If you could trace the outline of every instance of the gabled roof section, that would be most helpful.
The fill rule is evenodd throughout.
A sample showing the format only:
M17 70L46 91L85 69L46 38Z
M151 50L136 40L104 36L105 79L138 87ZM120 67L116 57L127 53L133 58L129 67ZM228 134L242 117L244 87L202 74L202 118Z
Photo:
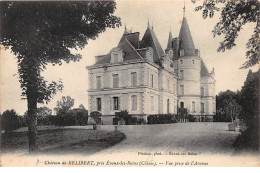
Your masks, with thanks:
M181 42L181 49L184 49L185 53L185 55L190 55L194 56L196 55L195 50L194 42L193 41L190 31L187 21L186 17L183 17L183 19L179 35L179 38Z
M154 51L153 56L154 62L156 62L161 58L164 53L164 52L155 34L153 30L148 26L146 31L142 39L140 44L140 48L152 47Z
M201 58L201 77L209 77L212 75L210 75L208 70L203 60Z
M143 57L141 57L141 56L133 46L127 39L125 39L116 47L122 50L124 55L123 56L123 61L134 60L139 59L143 59ZM97 65L103 64L110 63L111 57L111 51L96 63L94 64Z
M173 39L171 31L169 34L167 46L166 51L172 49L173 48L172 43L172 39Z

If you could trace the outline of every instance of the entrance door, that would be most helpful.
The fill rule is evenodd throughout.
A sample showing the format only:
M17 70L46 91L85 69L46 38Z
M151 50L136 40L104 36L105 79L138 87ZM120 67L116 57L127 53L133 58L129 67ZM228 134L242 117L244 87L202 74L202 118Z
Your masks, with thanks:
M183 108L184 108L184 102L180 102L180 107Z

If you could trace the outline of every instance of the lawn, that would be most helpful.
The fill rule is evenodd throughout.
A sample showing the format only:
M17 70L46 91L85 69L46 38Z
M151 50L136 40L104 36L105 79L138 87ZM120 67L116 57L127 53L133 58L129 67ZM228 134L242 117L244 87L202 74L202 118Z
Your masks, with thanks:
M39 153L42 154L92 154L114 145L119 142L126 138L123 133L116 131L111 132L99 130L74 129L48 129L46 130L39 130L38 135ZM23 132L17 132L1 133L1 153L24 153L28 152L28 132L27 131Z

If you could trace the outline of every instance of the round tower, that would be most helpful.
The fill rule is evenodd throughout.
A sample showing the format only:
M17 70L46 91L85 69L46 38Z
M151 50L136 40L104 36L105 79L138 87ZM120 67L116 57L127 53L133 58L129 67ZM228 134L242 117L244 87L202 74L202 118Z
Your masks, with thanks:
M179 47L178 54L179 55L176 61L177 61L177 69L179 80L178 79L179 101L179 107L182 108L187 108L191 114L198 115L200 112L200 77L201 63L201 59L199 53L199 51L195 48L186 17L183 17L182 25L180 31L178 39L177 39Z

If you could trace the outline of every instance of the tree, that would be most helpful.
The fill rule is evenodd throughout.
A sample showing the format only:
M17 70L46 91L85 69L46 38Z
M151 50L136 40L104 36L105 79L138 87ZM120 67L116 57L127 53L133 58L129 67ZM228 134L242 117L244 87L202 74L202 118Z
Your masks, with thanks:
M46 117L51 115L52 114L52 110L44 106L45 107L41 107L37 109L37 117Z
M242 109L240 105L239 106L235 99L227 99L229 100L224 100L225 105L224 107L224 111L229 117L230 115L231 121L233 124L234 122L234 121L238 116L240 113Z
M6 49L10 49L17 56L18 70L23 98L27 100L28 110L29 152L38 150L37 137L37 123L36 119L37 107L37 103L48 102L56 92L62 90L62 85L61 81L48 83L41 75L42 71L46 69L46 65L50 63L54 65L57 64L61 65L64 62L79 61L82 55L70 53L72 49L82 49L87 44L89 39L96 39L100 33L104 32L107 27L112 28L121 26L120 18L113 15L117 5L114 1L100 2L89 1L75 2L49 2L45 1L41 2L1 2L0 7L1 35L0 42Z
M6 110L1 116L1 129L2 129L8 132L11 131L18 129L20 126L19 122L19 118L15 110L11 109L12 110Z
M236 45L235 41L239 33L245 24L254 22L255 24L254 32L246 45L249 50L246 53L246 58L248 59L241 68L248 68L253 66L259 64L260 58L260 43L259 34L260 30L259 15L259 6L260 2L257 0L204 0L203 5L195 7L195 11L203 10L202 15L205 20L208 16L211 18L213 17L215 12L220 10L216 5L224 4L224 6L221 10L221 15L219 22L217 23L212 32L214 37L218 35L224 35L224 40L220 44L218 50L223 52L227 49L231 49ZM195 4L196 0L190 0Z
M214 121L223 122L227 122L231 121L231 119L229 115L224 111L225 105L225 100L235 99L237 103L240 103L240 91L234 92L229 90L225 90L227 91L221 92L216 96L216 116L214 116Z
M73 100L70 96L64 97L66 96L62 96L62 98L59 102L58 100L56 106L54 109L57 114L64 113L65 113L69 110L74 106L74 98Z
M259 104L260 93L259 88L260 87L259 84L260 79L259 78L260 74L260 70L254 73L250 70L249 71L249 72L242 88L241 93L241 105L243 109L241 114L241 118L248 124L253 123L257 123L259 120L260 109Z
M240 103L242 108L242 110L240 118L245 122L247 127L246 131L243 131L237 138L234 144L238 149L244 149L255 150L259 151L259 119L260 113L259 100L260 96L259 87L259 82L260 70L254 73L250 70L245 81L241 91L241 99Z

